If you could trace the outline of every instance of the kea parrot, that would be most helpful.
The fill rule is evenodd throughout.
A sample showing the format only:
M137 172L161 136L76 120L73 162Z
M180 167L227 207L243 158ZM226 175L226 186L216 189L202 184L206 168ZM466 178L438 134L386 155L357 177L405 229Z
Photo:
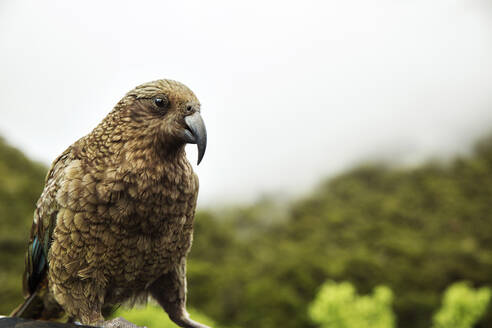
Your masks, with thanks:
M62 320L103 327L126 327L126 320L119 318L106 322L103 315L123 303L133 304L153 297L179 327L208 328L190 319L186 309L186 258L192 243L194 217L198 192L198 179L186 157L184 146L189 143L198 145L198 165L204 156L207 142L206 129L200 113L200 104L196 96L187 86L172 80L157 80L138 86L126 94L94 130L71 145L54 161L46 177L44 189L37 203L26 256L26 265L23 281L25 300L11 315L15 317L48 320Z

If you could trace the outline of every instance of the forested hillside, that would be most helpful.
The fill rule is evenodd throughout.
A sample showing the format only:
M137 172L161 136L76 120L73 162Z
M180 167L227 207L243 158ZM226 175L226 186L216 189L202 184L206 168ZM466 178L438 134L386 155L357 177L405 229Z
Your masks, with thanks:
M492 285L492 140L488 139L477 143L473 154L444 163L430 162L415 168L394 168L385 164L361 166L322 183L302 200L291 203L285 215L276 223L268 219L277 211L266 202L221 213L201 213L197 222L196 238L190 261L190 300L193 305L212 317L245 327L311 327L305 306L313 299L319 286L327 279L352 281L359 291L368 293L377 285L388 285L395 294L394 308L399 327L431 327L432 312L438 308L442 291L454 281L469 280L477 286ZM490 309L483 327L492 326Z
M308 306L314 299L320 287L327 279L352 282L360 293L370 293L377 284L390 287L394 295L393 307L399 327L430 327L433 312L440 306L442 292L455 281L468 280L475 286L492 285L492 139L478 142L471 155L443 163L431 162L412 168L394 167L389 163L360 166L333 178L325 180L304 197L284 205L265 199L252 206L241 206L200 211L197 216L194 245L188 262L189 300L191 306L217 321L231 327L288 328L315 327L308 317ZM0 140L0 261L0 313L6 313L22 299L20 284L23 267L23 255L35 202L40 193L46 168L32 162ZM492 327L492 317L490 308L480 327Z
M8 313L14 304L22 301L21 284L21 277L24 265L24 252L29 234L32 221L32 215L35 205L43 186L43 181L47 169L40 164L35 163L26 158L21 152L7 144L4 140L0 138L0 264L0 314Z

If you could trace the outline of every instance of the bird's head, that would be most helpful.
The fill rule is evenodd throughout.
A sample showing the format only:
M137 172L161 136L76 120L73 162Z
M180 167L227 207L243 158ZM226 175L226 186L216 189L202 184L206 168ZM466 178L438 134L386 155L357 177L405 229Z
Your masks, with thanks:
M168 146L181 145L188 143L197 144L198 150L198 164L200 163L204 155L207 143L207 135L205 126L200 113L200 104L194 93L187 87L181 83L171 80L157 80L140 85L135 88L126 94L124 98L119 102L116 108L130 124L142 134L146 134L150 137L155 137Z

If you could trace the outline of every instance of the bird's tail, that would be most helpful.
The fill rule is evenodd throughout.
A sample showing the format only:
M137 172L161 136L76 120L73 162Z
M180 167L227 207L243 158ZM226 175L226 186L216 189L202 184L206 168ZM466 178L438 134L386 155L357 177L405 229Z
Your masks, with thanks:
M16 317L36 319L41 317L43 310L44 306L42 297L40 297L38 291L35 292L27 297L23 303L19 305L16 309L14 309L10 315L12 317Z
M47 286L43 285L32 293L26 297L25 301L12 311L10 315L12 317L17 317L29 319L56 321L67 321L68 317L62 308L54 299L51 294L49 294Z

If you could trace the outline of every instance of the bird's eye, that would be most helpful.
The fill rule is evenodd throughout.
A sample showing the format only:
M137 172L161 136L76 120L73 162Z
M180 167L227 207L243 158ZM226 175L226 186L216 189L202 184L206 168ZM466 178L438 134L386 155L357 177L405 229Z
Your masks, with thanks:
M167 97L160 95L155 97L154 100L155 105L160 108L164 108L168 107L169 102L168 101Z

